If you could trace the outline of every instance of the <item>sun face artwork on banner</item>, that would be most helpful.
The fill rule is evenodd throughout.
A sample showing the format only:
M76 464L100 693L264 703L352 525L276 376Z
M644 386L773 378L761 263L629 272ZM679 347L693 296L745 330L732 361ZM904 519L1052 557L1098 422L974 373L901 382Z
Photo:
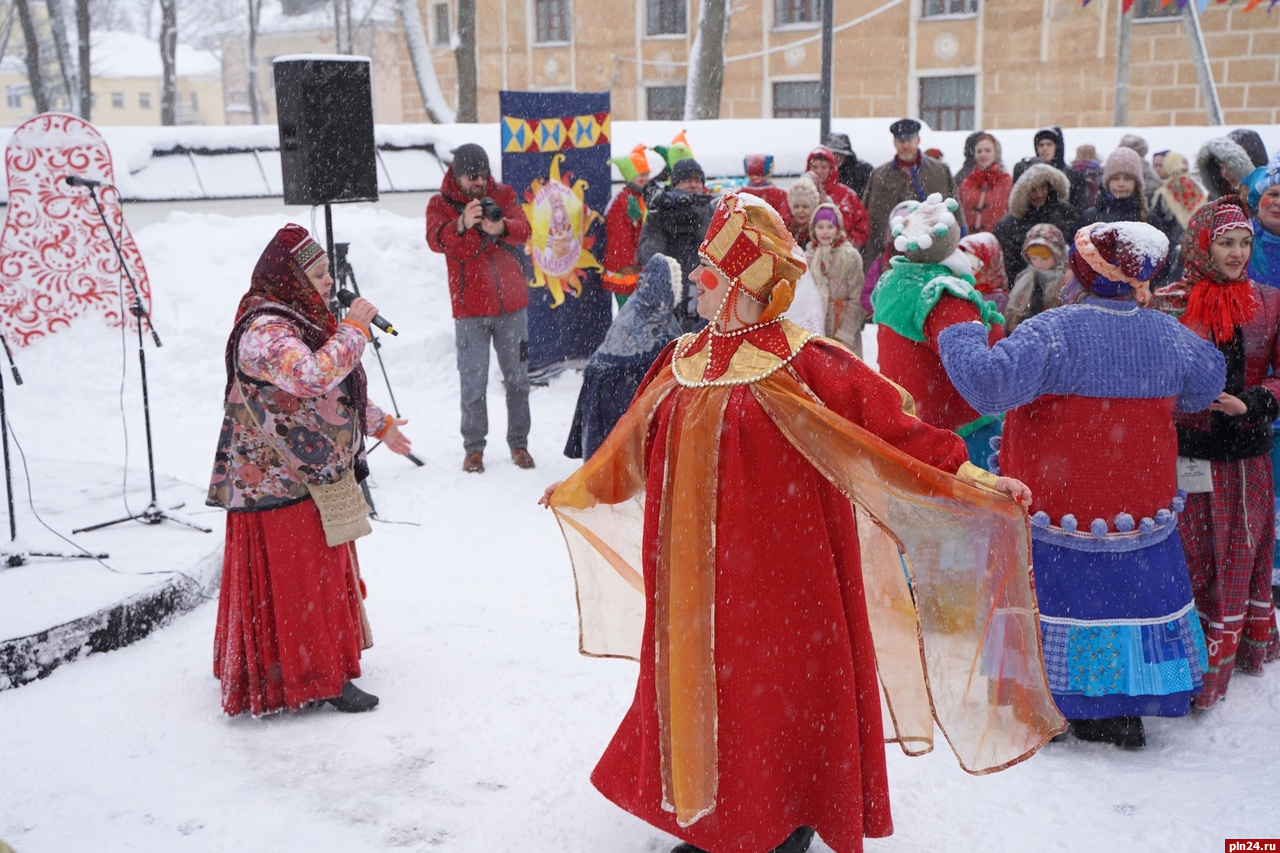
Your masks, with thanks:
M582 180L573 181L571 175L562 175L560 168L565 156L558 155L553 158L547 180L534 179L525 195L526 201L523 207L532 227L532 234L528 246L534 270L534 280L530 286L548 288L552 299L551 308L557 308L563 304L567 293L581 298L586 270L602 271L602 266L591 251L596 239L586 233L592 224L603 219L598 212L589 208L584 199L587 182Z
M115 187L111 153L97 129L79 117L54 112L34 116L15 129L4 152L9 200L0 251L0 329L20 347L65 328L77 317L98 312L111 325L137 322L127 313L133 295L111 242L113 236L118 242L146 312L151 311L149 283L140 252L126 224ZM88 187L67 185L67 176L77 176L106 184L95 190L110 230L108 235Z

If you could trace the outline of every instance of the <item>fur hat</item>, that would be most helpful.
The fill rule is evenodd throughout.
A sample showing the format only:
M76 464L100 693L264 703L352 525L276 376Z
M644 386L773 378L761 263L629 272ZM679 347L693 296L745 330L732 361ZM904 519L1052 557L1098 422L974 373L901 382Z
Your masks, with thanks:
M1091 144L1085 144L1076 147L1075 160L1080 160L1099 161L1099 156L1095 146Z
M1126 175L1134 179L1136 183L1136 189L1135 194L1140 195L1144 192L1143 161L1134 148L1121 145L1114 150L1108 157L1104 165L1102 186L1106 188L1113 177L1120 175Z
M1168 236L1152 226L1137 221L1088 224L1079 230L1069 251L1069 263L1075 277L1082 287L1098 296L1109 297L1135 295L1141 303L1149 298L1149 282L1164 264L1169 248Z
M814 180L807 173L796 180L787 190L788 201L793 205L799 202L807 202L812 209L816 209L822 200L822 196Z
M650 169L646 153L646 147L642 144L638 144L628 155L611 158L610 162L616 166L626 182L631 183L641 174L649 175Z
M891 220L890 225L894 241L894 248L903 253L907 260L914 263L939 264L956 250L961 237L959 224L955 214L959 206L955 199L944 199L939 193L933 193L923 202L911 202L908 206L908 215L904 218Z
M307 230L301 226L291 223L281 228L276 235L284 245L297 265L305 272L327 256L325 250L312 238Z
M1201 182L1212 199L1237 191L1240 182L1255 168L1247 152L1239 144L1227 137L1217 137L1207 141L1197 154L1196 163ZM1221 169L1224 165L1234 178L1234 182L1226 180L1221 173Z
M1124 134L1119 142L1119 146L1125 148L1132 150L1141 158L1145 158L1149 150L1147 141L1141 136L1134 134Z
M790 303L795 284L807 268L803 253L774 209L757 196L747 193L730 192L721 198L715 209L705 238L699 247L699 255L703 263L715 268L759 302L767 305L772 301L775 288L782 287L779 314Z
M1030 209L1030 193L1036 186L1047 185L1059 201L1064 201L1069 197L1070 185L1066 175L1059 169L1046 163L1034 163L1028 167L1016 181L1011 191L1008 210L1014 219L1023 219Z

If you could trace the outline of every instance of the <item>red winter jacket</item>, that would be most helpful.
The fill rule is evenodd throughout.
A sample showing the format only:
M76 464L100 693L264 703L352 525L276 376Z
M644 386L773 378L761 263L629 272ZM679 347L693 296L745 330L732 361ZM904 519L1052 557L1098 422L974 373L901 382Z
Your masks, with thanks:
M505 215L506 233L500 238L491 237L477 228L469 228L461 236L456 233L456 223L469 199L458 186L451 168L445 174L440 193L430 199L426 209L426 240L431 249L446 256L453 317L457 319L470 317L502 315L527 307L528 295L523 263L516 255L524 252L524 245L531 235L531 227L513 189L490 178L485 193L499 204Z
M822 190L841 211L846 234L851 242L860 250L865 246L870 234L870 220L866 209L857 193L840 182L839 174L834 155L826 146L818 146L809 155L806 165L814 159L820 157L830 164L831 168L828 177Z

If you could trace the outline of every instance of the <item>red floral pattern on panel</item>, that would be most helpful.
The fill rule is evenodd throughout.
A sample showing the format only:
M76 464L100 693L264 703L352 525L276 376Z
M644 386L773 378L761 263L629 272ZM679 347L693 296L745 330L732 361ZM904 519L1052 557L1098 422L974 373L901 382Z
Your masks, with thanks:
M9 201L0 250L0 326L12 342L22 346L64 328L83 313L99 313L113 326L127 319L131 290L123 275L109 235L86 188L69 186L64 179L70 174L114 184L114 175L110 152L99 132L85 121L72 115L45 113L23 123L12 133L5 154ZM117 238L146 310L150 310L150 287L141 256L125 222L116 189L102 186L97 192L112 233Z

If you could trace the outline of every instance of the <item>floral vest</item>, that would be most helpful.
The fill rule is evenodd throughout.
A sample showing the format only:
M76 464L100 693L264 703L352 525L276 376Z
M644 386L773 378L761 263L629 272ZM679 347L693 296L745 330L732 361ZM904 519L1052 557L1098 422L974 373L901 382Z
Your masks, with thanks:
M243 371L244 357L239 351L240 338L256 323L265 318L275 323L271 333L277 339L286 337L288 327L276 321L282 317L291 326L314 329L300 314L283 306L278 305L242 318L233 332L229 348L235 359L235 380L229 386L206 504L234 511L257 511L283 507L309 498L307 483L326 484L336 482L354 465L359 480L368 474L360 422L347 391L348 379L344 379L322 394L312 397L298 397L271 383L253 378ZM324 345L354 357L357 368L364 343L360 331L345 325ZM369 415L376 419L381 415L370 405Z

